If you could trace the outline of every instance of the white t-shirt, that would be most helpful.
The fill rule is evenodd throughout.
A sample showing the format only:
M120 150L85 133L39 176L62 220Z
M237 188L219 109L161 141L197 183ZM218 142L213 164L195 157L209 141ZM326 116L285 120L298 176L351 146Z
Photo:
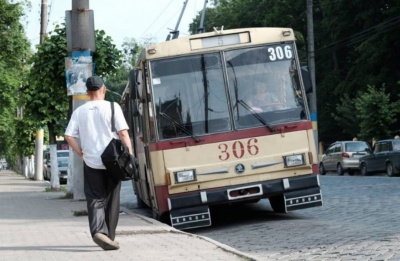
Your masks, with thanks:
M112 138L118 138L117 132L123 130L129 129L121 108L118 103L114 103L114 119L116 132L111 131L111 106L109 101L101 100L97 100L93 101L89 101L75 109L72 115L64 135L75 137L80 139L81 146L83 154L83 160L89 167L97 169L105 169L101 159L101 155L106 147L108 145Z

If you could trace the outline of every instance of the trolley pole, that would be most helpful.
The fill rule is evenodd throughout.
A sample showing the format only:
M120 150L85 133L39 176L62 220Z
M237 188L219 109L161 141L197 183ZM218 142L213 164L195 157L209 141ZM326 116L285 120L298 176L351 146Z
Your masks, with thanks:
M312 85L312 92L310 101L311 117L313 130L316 146L317 155L319 155L319 148L318 143L319 145L318 135L317 112L316 84L315 75L315 63L314 40L313 17L313 0L307 0L307 19L308 51L308 61Z
M91 62L91 52L95 52L95 41L94 20L93 11L89 9L89 0L72 0L72 11L66 11L67 51L73 54L70 58L71 63L68 65L71 67L66 69L77 70L84 73L87 76L91 76L93 72L93 66ZM84 190L83 167L83 160L70 149L69 183L72 181L72 189L74 200L80 200L85 199ZM89 96L84 92L72 93L72 111L84 104L89 100ZM91 68L89 73L83 68ZM67 83L69 79L67 75Z
M35 148L35 163L34 180L38 181L42 181L43 179L43 155L44 131L42 127L36 131ZM47 0L42 0L41 5L41 21L40 40L40 44L42 44L43 43L46 36L47 24Z

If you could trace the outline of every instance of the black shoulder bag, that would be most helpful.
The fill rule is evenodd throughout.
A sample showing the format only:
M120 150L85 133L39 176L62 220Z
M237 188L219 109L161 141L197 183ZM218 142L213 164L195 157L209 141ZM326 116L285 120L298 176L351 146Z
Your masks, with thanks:
M109 175L118 180L125 181L134 179L136 182L138 179L138 174L136 166L136 161L134 157L130 154L128 149L126 145L119 139L112 138L112 139L108 145L105 149L101 156L102 161L106 168ZM111 115L112 132L116 132L115 126L114 115L114 104L115 103L111 102L112 117Z

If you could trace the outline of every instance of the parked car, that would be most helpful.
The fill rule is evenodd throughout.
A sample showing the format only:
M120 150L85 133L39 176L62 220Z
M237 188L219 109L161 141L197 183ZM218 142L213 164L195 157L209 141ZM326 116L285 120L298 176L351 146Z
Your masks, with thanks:
M324 175L329 171L335 171L339 175L343 175L346 171L350 175L354 175L355 172L359 170L359 158L366 155L370 154L371 149L367 142L363 141L338 141L331 144L328 148L323 155L321 160L319 164L319 174Z
M50 180L51 178L51 166L50 155L49 151L46 151L44 154L43 176L43 178L46 180ZM57 157L58 159L63 158L69 158L69 150L57 150ZM67 162L67 166L66 166L68 169L68 159ZM60 166L60 162L58 162L59 168ZM60 178L60 183L61 181L61 176Z
M58 164L58 168L60 184L66 184L68 175L67 173L68 169L69 157L59 157L57 158ZM52 175L51 171L51 167L48 171L48 179L51 180L51 175Z
M400 139L387 139L385 140L381 140L375 143L373 152L369 155L361 157L360 160L360 167L361 175L367 175L371 173L384 172L389 176L394 176L399 173L400 169Z

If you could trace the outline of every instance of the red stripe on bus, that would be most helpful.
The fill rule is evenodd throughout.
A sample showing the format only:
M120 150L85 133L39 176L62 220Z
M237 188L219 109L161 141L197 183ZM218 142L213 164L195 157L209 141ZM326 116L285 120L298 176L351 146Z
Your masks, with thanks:
M254 137L265 136L281 133L286 133L304 130L308 130L312 129L312 124L309 120L304 122L294 123L274 126L274 131L270 131L267 127L263 127L251 129L242 130L226 133L222 133L203 136L197 138L201 140L197 143L193 138L187 137L180 139L175 139L166 141L162 141L149 143L149 151L158 151L163 150L174 149L189 146L194 146L206 144L222 142L226 141L242 139Z
M160 186L155 186L155 190L156 198L158 206L158 210L160 214L164 213L169 211L167 199L168 197L168 186L166 185L162 185Z
M312 168L313 174L319 174L319 171L318 164L312 164Z

